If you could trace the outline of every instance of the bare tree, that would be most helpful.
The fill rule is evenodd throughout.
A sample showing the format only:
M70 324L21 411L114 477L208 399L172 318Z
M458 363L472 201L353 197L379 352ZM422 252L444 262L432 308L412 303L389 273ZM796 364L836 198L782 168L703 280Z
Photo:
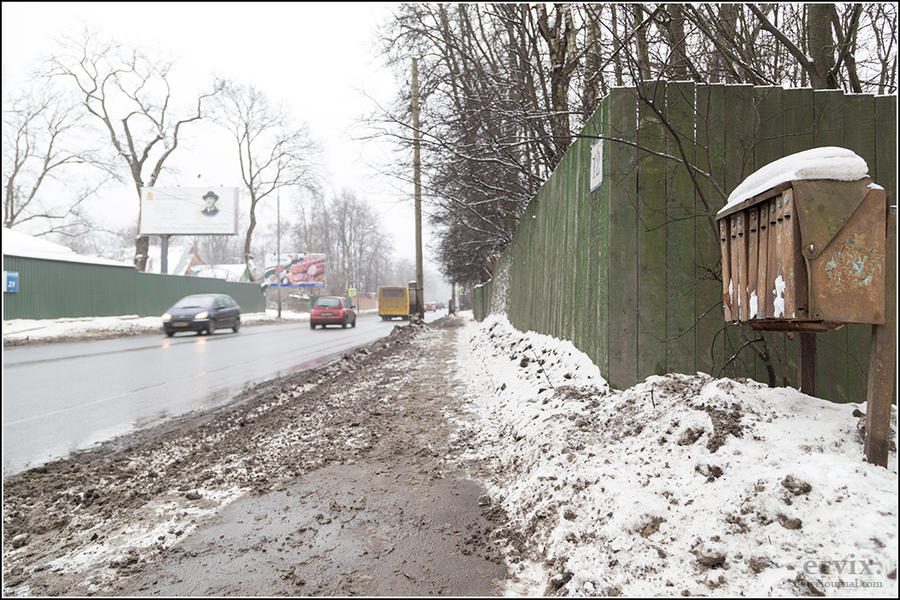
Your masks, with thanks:
M897 23L896 14L897 6L892 3L874 3L865 5L866 23L862 27L865 32L866 36L874 40L875 55L874 59L878 65L873 69L877 74L877 79L872 82L877 88L877 94L890 93L897 89L897 55L896 51L897 39Z
M306 126L292 126L287 111L272 106L263 92L252 86L225 81L212 118L231 133L236 144L243 185L250 198L249 219L244 243L243 258L254 280L259 273L254 262L251 250L252 236L257 224L256 210L260 202L281 188L297 186L315 190L318 181L316 157L319 151L317 143L312 139Z
M896 89L896 6L892 4L740 4L522 5L497 3L449 8L445 5L406 4L399 7L383 35L388 60L403 70L411 55L419 58L423 116L421 126L423 176L432 224L438 228L437 253L448 279L470 283L490 277L489 263L509 244L526 206L546 180L597 105L598 95L613 85L636 86L642 111L676 143L665 150L645 148L636 142L608 137L613 144L637 147L641 153L684 165L702 207L695 217L713 227L715 211L728 195L709 175L708 143L684 141L665 116L664 99L653 96L641 82L667 78L688 79L701 83L716 82L827 87L867 93L893 93ZM410 148L409 97L404 91L390 110L382 109L377 120L380 134L393 135L402 150ZM746 344L769 368L777 356L760 340L745 339ZM697 265L706 278L721 278L719 264ZM408 180L409 167L401 164L396 173ZM677 218L666 214L666 224Z
M101 124L117 155L127 166L138 200L138 223L142 217L141 187L155 185L167 161L177 147L182 126L201 118L203 100L215 94L216 90L200 95L191 114L179 120L171 116L172 94L169 79L172 63L149 57L135 49L130 49L116 42L104 42L86 31L82 40L70 39L64 42L63 52L51 59L51 73L69 82L79 94L83 108ZM146 236L136 236L134 264L142 271L146 268L150 238Z
M432 223L439 231L436 248L449 279L472 282L488 275L482 267L509 243L528 202L555 168L569 144L598 104L599 97L613 85L634 85L659 78L766 85L810 85L865 92L892 93L896 90L896 7L892 4L666 4L596 5L574 4L536 5L498 3L494 4L405 4L398 7L382 34L387 60L405 74L411 55L419 58L423 187ZM401 150L410 151L412 137L408 93L404 90L391 108L382 108L371 120L375 136L392 135ZM408 181L409 166L400 163L391 174ZM691 174L703 177L693 163Z
M78 135L83 133L81 116L76 106L58 95L52 90L42 87L43 91L31 90L4 101L3 122L3 177L5 189L3 227L10 228L28 223L40 224L39 236L54 233L70 236L82 235L89 227L81 210L82 203L110 178L104 171L107 167L93 149L81 147L77 142ZM49 198L47 183L53 181L66 184L64 198ZM75 191L72 198L71 183L76 178L88 184Z
M375 291L380 284L393 283L389 277L392 267L392 242L389 235L383 231L380 220L366 201L350 191L344 190L329 200L316 195L305 201L298 201L300 215L293 228L295 245L305 252L326 253L328 289L330 293L343 294L350 285L366 291Z

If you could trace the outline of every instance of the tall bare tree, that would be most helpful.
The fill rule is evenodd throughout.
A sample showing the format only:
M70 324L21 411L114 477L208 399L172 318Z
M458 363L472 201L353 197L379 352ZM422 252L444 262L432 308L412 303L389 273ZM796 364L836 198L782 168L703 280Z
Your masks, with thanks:
M216 89L198 96L193 112L182 118L172 117L172 92L169 79L173 64L112 41L104 41L86 31L81 39L65 39L62 51L50 60L50 73L68 81L79 95L83 109L100 124L118 156L126 165L138 198L138 223L142 213L141 188L154 186L168 160L178 145L182 126L201 118L203 101L216 93ZM134 263L141 270L145 270L148 256L149 236L136 236Z
M305 125L293 126L286 111L271 104L263 92L252 86L226 81L216 102L213 119L230 132L236 145L242 183L250 199L249 220L244 240L243 259L255 281L261 274L260 265L256 264L251 250L252 236L257 224L256 211L260 202L282 188L293 186L305 187L314 191L318 180L318 166L316 161L319 149Z
M411 55L419 58L422 107L421 128L423 184L433 224L439 229L436 247L450 279L469 282L488 275L481 267L508 244L526 205L556 166L568 145L596 107L599 95L613 85L629 85L658 78L765 85L810 85L873 93L896 92L896 6L892 4L668 4L593 5L577 4L532 5L499 3L495 4L402 4L383 30L385 55L403 73ZM409 151L411 142L408 93L401 93L393 108L379 110L374 135L392 135L402 150ZM399 163L393 174L408 180L410 168Z
M343 190L327 201L319 195L297 202L300 214L294 225L294 245L303 251L326 254L328 292L343 295L351 284L362 291L375 291L378 286L398 282L391 280L393 244L391 238L383 229L379 218L365 199L348 190Z
M42 80L40 89L31 89L12 98L4 99L3 122L3 161L4 201L3 227L11 228L28 223L39 226L38 235L57 234L76 236L84 233L89 226L81 210L82 203L109 179L108 167L96 151L79 143L78 137L84 134L82 118L77 106L47 86L48 82ZM48 182L55 181L60 184L55 190L48 190ZM83 186L72 186L71 181L88 182ZM60 188L64 189L63 197L59 199Z

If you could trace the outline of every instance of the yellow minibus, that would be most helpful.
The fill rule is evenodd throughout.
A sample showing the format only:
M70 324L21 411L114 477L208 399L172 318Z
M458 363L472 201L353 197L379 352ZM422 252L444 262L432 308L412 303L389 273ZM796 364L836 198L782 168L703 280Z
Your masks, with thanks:
M380 286L378 289L378 313L382 320L388 320L397 317L404 319L409 319L409 291L407 287L403 286Z

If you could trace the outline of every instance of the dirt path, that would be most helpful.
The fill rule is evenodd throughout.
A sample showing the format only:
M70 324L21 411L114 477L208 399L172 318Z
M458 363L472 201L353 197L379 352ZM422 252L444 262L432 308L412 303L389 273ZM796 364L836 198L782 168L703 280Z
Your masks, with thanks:
M447 365L452 359L457 319L443 319L425 328L397 328L393 335L337 364L300 375L286 382L246 392L237 405L217 413L189 417L166 426L4 481L4 591L7 595L64 594L123 595L497 595L507 573L493 533L503 524L479 484L468 479L452 459L459 454L446 419L455 414L460 396Z

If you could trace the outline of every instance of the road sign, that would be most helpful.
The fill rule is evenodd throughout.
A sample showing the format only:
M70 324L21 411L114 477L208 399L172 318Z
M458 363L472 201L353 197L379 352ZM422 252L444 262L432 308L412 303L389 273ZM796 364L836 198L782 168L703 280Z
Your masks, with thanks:
M5 284L4 293L18 293L18 272L3 271L4 275Z
M603 140L598 140L591 146L590 159L590 178L589 191L592 192L599 188L603 181Z
M353 297L357 296L357 292L356 288L352 287L348 289L348 296Z

